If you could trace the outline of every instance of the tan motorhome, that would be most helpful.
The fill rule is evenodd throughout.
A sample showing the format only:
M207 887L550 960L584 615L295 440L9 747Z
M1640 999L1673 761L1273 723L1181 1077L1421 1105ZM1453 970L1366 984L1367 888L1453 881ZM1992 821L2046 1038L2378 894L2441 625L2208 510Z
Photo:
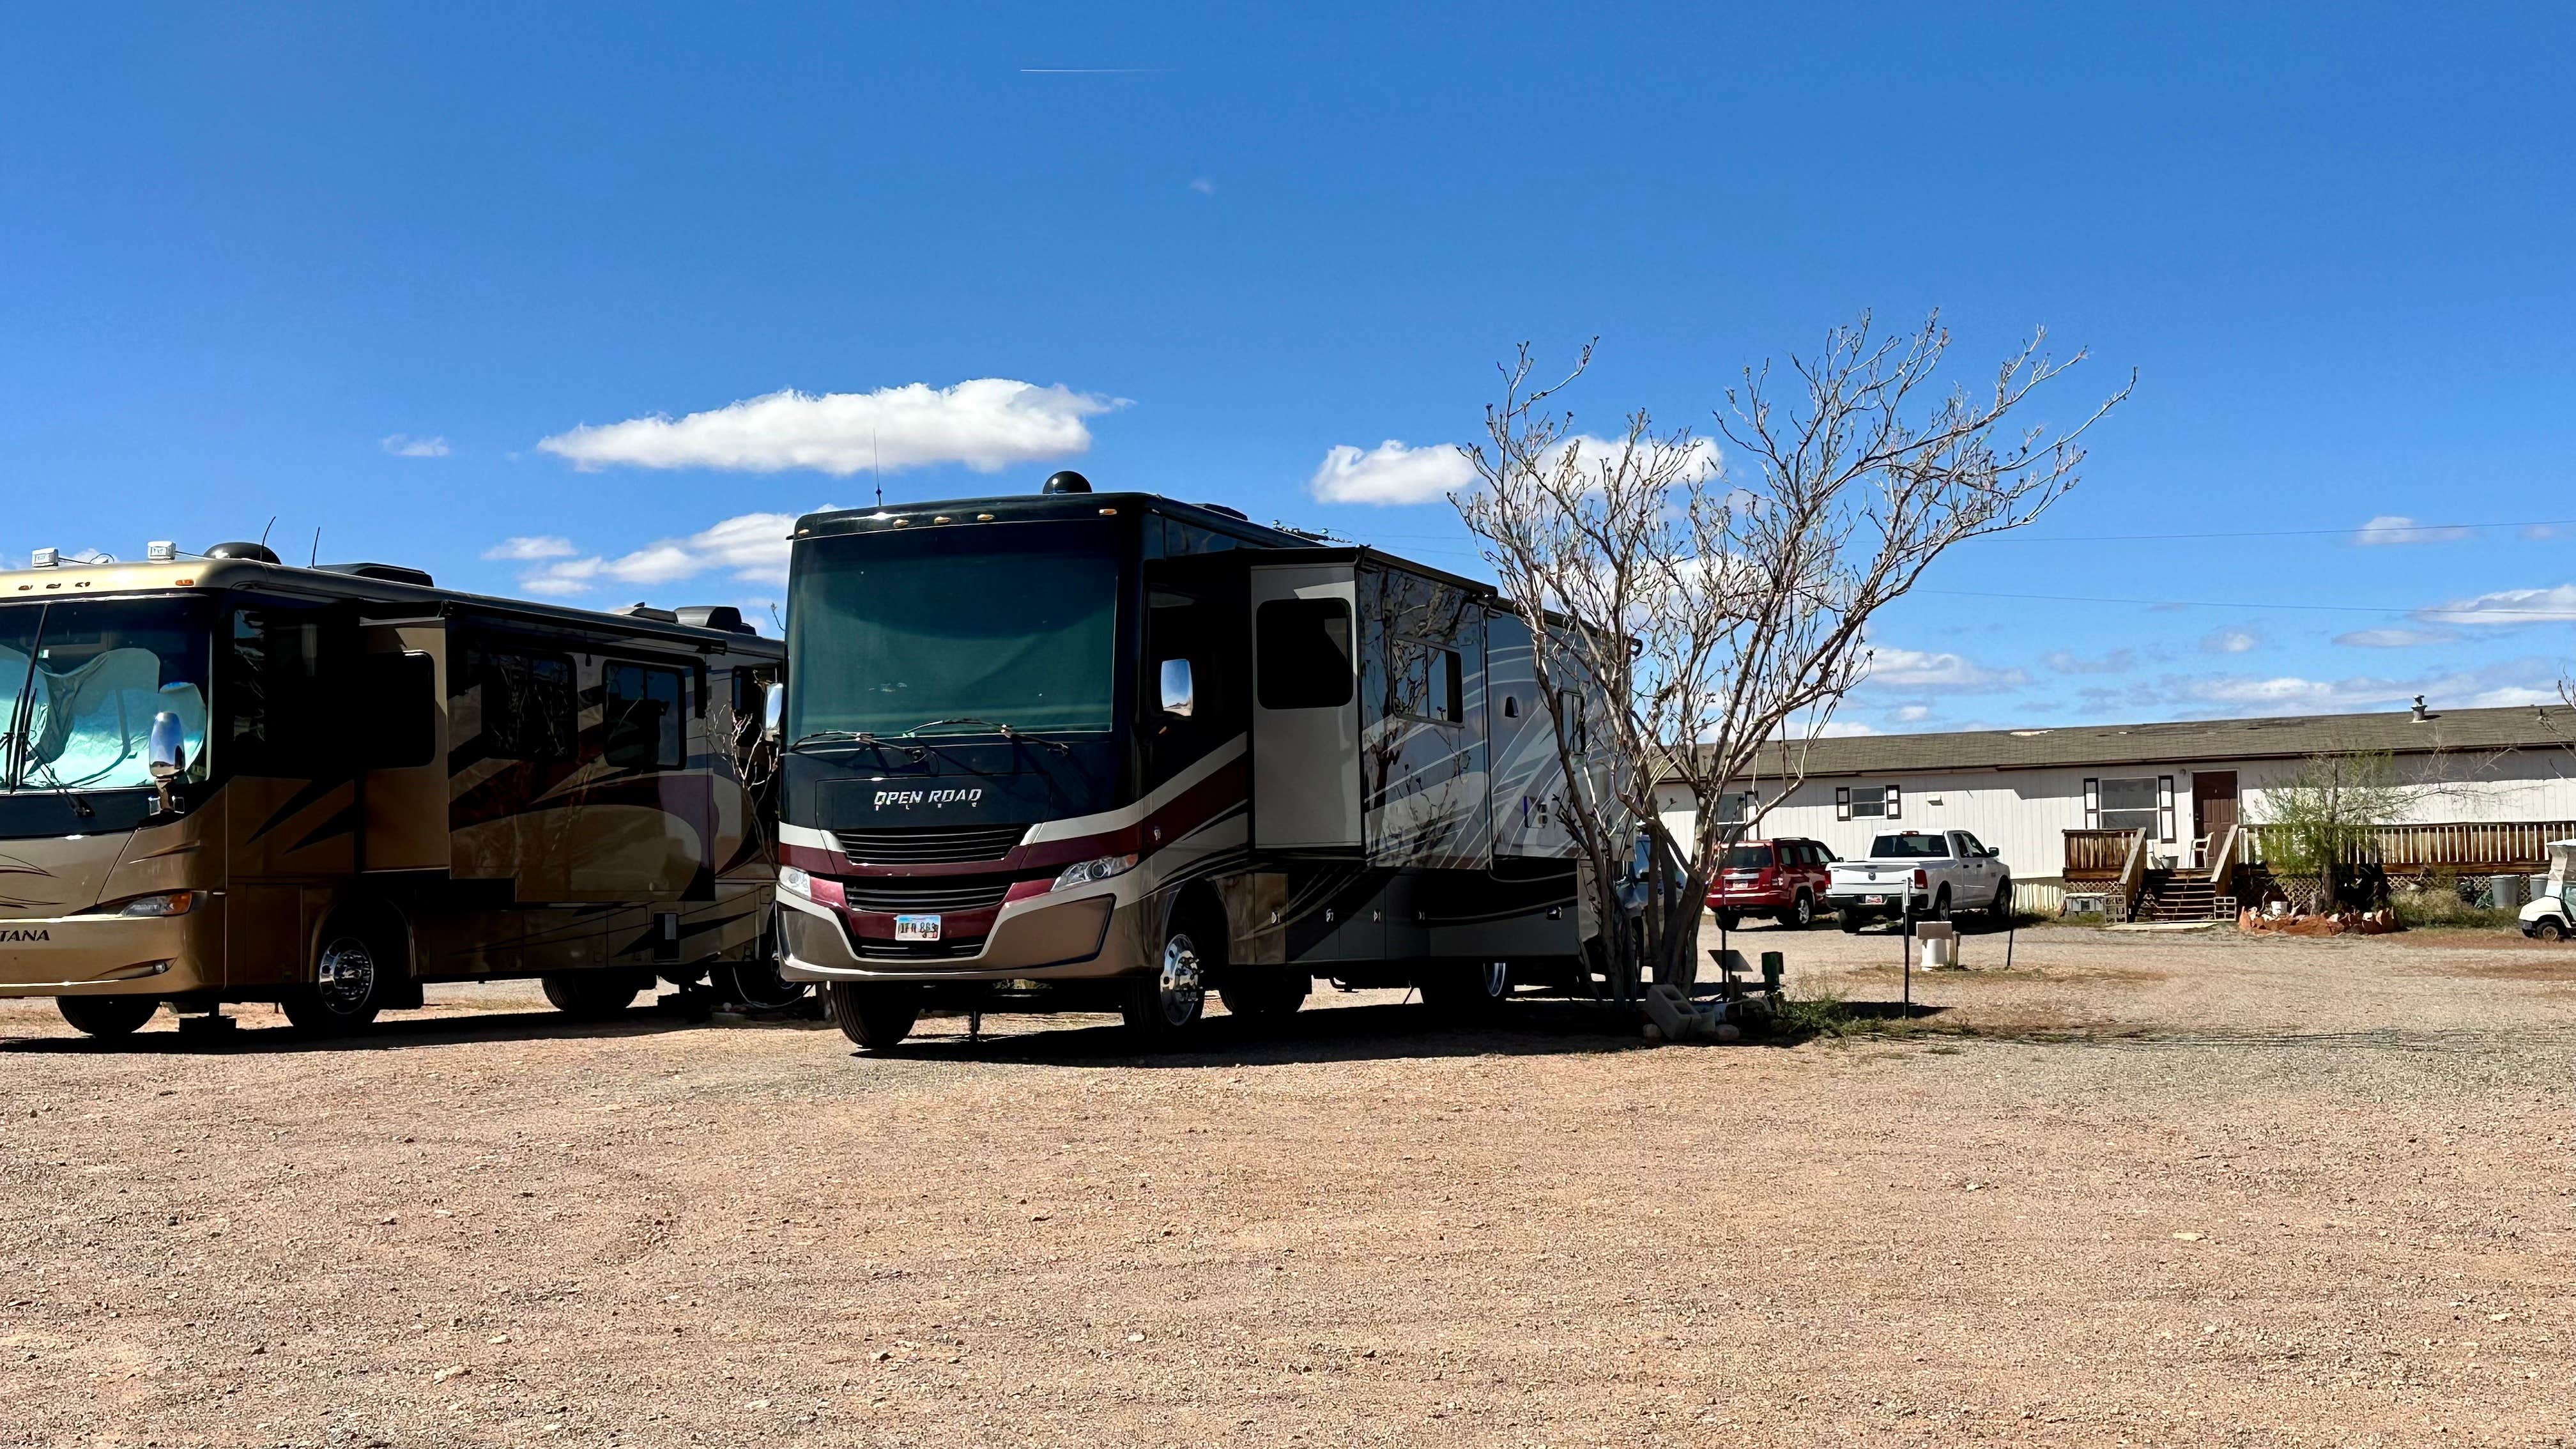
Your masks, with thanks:
M708 969L760 972L774 867L761 807L737 767L738 741L757 738L761 698L783 656L728 609L602 613L442 590L423 572L380 564L285 567L262 545L227 544L193 557L156 543L147 563L72 564L43 551L27 571L0 572L0 996L54 996L71 1025L96 1036L133 1032L161 1005L217 1022L224 1002L275 1001L306 1031L340 1032L419 1001L422 983L538 976L555 1005L580 1016L621 1011L660 974L684 981Z

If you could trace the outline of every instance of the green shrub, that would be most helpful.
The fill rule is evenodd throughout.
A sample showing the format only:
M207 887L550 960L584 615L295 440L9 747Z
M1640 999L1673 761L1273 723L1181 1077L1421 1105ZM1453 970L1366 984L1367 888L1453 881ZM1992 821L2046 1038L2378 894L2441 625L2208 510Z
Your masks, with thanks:
M2455 882L2438 881L2423 889L2393 891L2389 902L2399 922L2410 928L2434 927L2502 930L2518 928L2518 912L2503 908L2484 908L2463 903Z

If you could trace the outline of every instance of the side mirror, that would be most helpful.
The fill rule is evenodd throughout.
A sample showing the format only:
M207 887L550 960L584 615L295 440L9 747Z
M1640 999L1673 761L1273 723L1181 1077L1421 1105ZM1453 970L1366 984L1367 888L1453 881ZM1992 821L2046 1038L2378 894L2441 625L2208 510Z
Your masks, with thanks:
M1183 718L1192 717L1195 705L1193 672L1189 660L1176 658L1162 661L1160 667L1160 704L1163 712Z
M782 680L771 680L764 684L762 706L762 730L765 739L772 743L778 742L782 737L787 688Z
M178 714L163 710L155 715L150 732L147 757L148 772L156 784L167 784L182 775L186 769L184 728Z

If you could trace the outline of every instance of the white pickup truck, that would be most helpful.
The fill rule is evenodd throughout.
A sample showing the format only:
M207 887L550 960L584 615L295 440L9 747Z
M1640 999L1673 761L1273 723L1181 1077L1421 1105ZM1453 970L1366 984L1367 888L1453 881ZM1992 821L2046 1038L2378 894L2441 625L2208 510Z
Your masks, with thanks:
M1832 865L1826 903L1837 912L1843 931L1856 932L1869 921L1885 917L1948 919L1955 909L1975 910L2000 923L2009 913L2012 899L2011 874L1994 849L1983 846L1971 833L1953 830L1891 832L1877 835L1864 859L1837 861Z

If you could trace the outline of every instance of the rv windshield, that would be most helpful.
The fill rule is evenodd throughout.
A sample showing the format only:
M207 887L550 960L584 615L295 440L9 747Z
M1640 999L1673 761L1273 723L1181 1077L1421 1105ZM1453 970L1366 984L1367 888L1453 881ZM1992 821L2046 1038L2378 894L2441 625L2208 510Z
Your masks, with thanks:
M0 787L13 791L98 791L149 787L148 750L155 717L166 711L179 719L187 760L186 779L205 779L209 642L201 599L88 599L72 602L0 606Z
M844 732L890 735L944 720L941 732L987 728L983 720L1033 732L1105 732L1112 726L1118 555L1115 528L1101 520L934 527L833 537L801 546L788 611L790 690L786 737L792 741Z

